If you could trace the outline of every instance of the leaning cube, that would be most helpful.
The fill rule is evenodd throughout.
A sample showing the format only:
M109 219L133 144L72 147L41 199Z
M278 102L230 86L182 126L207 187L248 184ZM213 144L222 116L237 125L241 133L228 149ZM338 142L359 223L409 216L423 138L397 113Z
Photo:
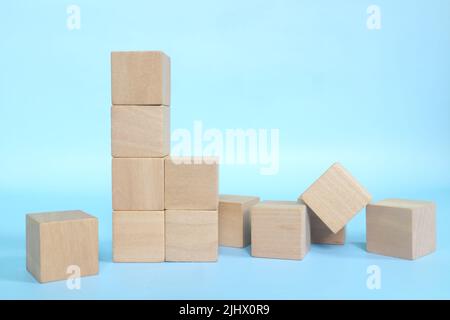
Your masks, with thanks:
M170 58L162 52L158 51L137 51L133 52L111 52L111 66L112 104L117 105L170 105Z
M240 248L248 246L250 243L250 208L254 205L259 202L259 198L252 196L226 195L219 195L219 244L223 246L236 247Z
M98 273L98 223L97 218L81 211L63 211L59 212L54 212L27 214L26 219L26 248L27 252L26 259L27 270L41 283L68 279L71 275L79 273L80 276L94 275Z
M346 232L346 228L344 227L336 233L332 232L308 206L307 211L310 221L311 243L316 244L324 244L341 245L345 243ZM298 199L298 203L305 204L302 199Z
M177 262L213 262L217 260L218 254L218 211L192 210L165 210L165 247L166 261Z
M413 260L431 253L436 249L436 208L433 202L396 199L387 199L374 204L368 205L366 211L366 229L367 251L383 255Z
M353 217L370 202L371 196L357 180L339 163L335 163L304 192L300 197L305 203L318 217L333 233L338 233L347 223Z
M309 251L310 243L310 231L309 220L305 206L292 201L264 201L254 205L251 209L251 250L252 256L257 257L302 260Z
M217 211L218 207L218 159L214 157L173 157L165 159L165 209L184 210L213 210Z

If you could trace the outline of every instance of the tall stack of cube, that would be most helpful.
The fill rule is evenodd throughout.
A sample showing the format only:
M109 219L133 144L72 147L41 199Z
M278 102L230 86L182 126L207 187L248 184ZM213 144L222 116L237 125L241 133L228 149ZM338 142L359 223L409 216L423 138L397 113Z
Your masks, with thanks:
M113 259L117 262L160 262L165 260L165 231L164 202L165 158L170 153L170 58L160 51L146 51L144 52L112 52L111 57L112 73L111 77L112 93L111 121L112 159L112 196L113 218Z

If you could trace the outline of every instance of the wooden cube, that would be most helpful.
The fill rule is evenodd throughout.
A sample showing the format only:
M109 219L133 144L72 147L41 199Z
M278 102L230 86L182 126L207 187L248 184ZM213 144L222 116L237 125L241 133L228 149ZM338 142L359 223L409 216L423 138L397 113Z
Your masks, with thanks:
M165 165L165 209L198 210L218 210L218 158L199 158L195 157L191 158L176 157L166 158Z
M125 157L140 158L163 157L168 155L170 150L170 108L165 106L118 106L116 105L111 107L111 148L113 157Z
M248 246L250 243L250 208L254 205L259 202L259 197L232 195L219 195L219 244L223 246L236 247L240 248Z
M295 259L299 260L303 259L309 250L310 242L310 233L309 218L306 211L306 206L297 203L292 201L264 201L254 205L251 209L251 250L252 256L257 257L288 259Z
M59 212L53 212L29 214L26 215L26 245L27 255L26 259L27 269L40 283L68 279L72 271L67 267L74 266L79 267L81 277L82 276L94 275L98 273L98 223L97 218L81 211L63 211Z
M178 210L166 210L165 228L166 234L165 250L166 254L166 261L183 262L201 262L216 261L218 254L218 211Z
M170 105L170 58L162 52L158 51L143 51L139 52L111 52L111 62L112 104L117 105Z
M165 220L164 211L113 211L113 260L116 262L163 262L165 258Z
M366 211L366 227L367 251L383 255L413 260L431 253L435 251L436 245L436 208L433 202L396 199L387 199L374 204L368 205Z
M318 244L333 244L341 245L345 243L345 238L346 236L345 225L341 230L336 233L332 232L309 207L306 207L309 218L310 223L311 243ZM301 199L298 199L298 203L306 205Z
M370 202L371 196L351 175L341 164L335 163L302 194L301 198L306 204L332 232L337 233L346 225L348 221Z
M141 210L148 211L153 211L164 210L164 158L112 158L112 196L113 210L120 211L137 211Z

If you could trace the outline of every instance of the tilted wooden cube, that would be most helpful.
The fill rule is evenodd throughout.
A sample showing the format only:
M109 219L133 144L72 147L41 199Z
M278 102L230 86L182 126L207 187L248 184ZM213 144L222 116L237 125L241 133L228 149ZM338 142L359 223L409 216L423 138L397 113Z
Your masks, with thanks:
M310 244L310 233L309 218L306 211L306 206L297 203L292 201L264 201L254 205L251 209L251 250L252 256L257 257L287 259L295 259L299 260L303 259L309 250Z
M137 51L133 52L111 52L111 64L112 104L117 105L170 105L170 58L162 52L158 51Z
M116 262L163 262L165 258L165 220L164 211L113 211L113 260Z
M120 211L134 211L138 210L153 211L164 210L164 158L112 158L112 196L113 210Z
M302 194L301 198L306 204L333 233L338 233L348 222L353 217L370 202L371 196L364 188L341 164L335 163Z
M166 261L181 262L209 262L217 260L218 252L218 211L185 210L165 210L165 226L166 248L165 246Z
M68 268L72 266L79 268L80 276L94 275L98 273L98 221L95 217L81 211L62 211L58 212L49 212L43 213L27 214L26 219L26 243L27 257L26 262L28 270L40 283L68 279L73 271Z
M259 202L259 197L250 196L228 195L219 195L219 245L233 247L245 247L249 245L251 240L250 235L250 208L254 205Z
M345 243L346 231L345 227L336 233L332 232L308 206L307 211L310 221L311 243L316 244L334 244L341 245ZM298 203L300 204L307 205L301 199L298 199Z
M112 143L111 148L113 157L127 157L140 158L163 157L168 155L170 150L170 108L165 106L128 106L116 105L111 107L111 139Z
M165 209L198 210L218 210L218 159L213 157L200 158L196 157L190 158L176 157L166 158L165 165Z
M413 260L434 252L436 247L436 208L433 202L396 199L387 199L374 204L368 205L366 211L366 227L367 251L383 255Z

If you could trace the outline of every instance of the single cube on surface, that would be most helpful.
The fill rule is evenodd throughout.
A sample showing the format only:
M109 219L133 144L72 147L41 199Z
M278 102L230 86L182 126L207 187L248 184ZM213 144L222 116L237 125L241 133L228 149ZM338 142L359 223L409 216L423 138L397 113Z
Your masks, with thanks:
M383 255L413 260L434 252L436 248L436 208L434 202L424 201L418 201L398 199L387 199L374 204L368 205L366 211L366 229L367 251L378 254Z
M82 211L70 211L48 212L29 214L26 215L26 245L27 257L26 262L28 271L41 283L68 279L74 272L78 273L82 276L94 275L98 273L98 222L97 218Z
M252 256L258 257L302 260L309 251L310 243L310 231L309 218L306 211L306 206L293 201L264 201L254 205L251 209L251 248Z
M250 208L254 205L259 202L259 197L234 195L219 195L219 244L223 246L236 247L240 248L248 246L250 243Z

